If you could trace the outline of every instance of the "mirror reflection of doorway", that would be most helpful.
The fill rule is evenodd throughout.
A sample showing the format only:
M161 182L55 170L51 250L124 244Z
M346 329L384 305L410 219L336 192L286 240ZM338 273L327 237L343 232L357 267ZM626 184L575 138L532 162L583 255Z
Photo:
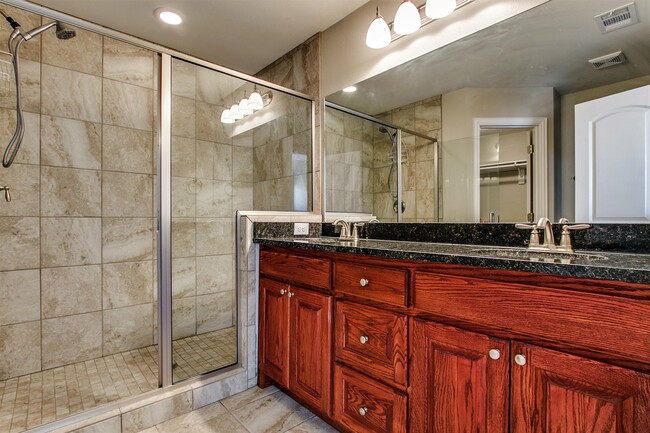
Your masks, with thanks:
M517 222L529 220L533 210L532 148L532 127L510 128L499 128L481 127L480 134L479 169L480 177L480 222Z

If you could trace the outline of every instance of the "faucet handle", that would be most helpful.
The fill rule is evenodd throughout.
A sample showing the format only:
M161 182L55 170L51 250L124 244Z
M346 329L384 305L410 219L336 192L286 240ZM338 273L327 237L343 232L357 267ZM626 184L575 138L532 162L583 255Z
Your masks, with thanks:
M11 202L12 198L10 187L6 186L0 186L0 191L4 191L4 197L6 201L7 202Z
M529 229L531 230L529 243L529 247L539 247L539 233L538 228L536 224L520 223L516 223L514 228L521 229Z
M591 228L591 224L580 224L570 225L566 224L562 226L562 230L560 244L559 249L563 251L569 252L573 252L572 240L571 239L570 231L576 231L585 230Z
M351 236L353 240L358 240L359 238L359 231L364 227L365 223L356 222L353 225Z

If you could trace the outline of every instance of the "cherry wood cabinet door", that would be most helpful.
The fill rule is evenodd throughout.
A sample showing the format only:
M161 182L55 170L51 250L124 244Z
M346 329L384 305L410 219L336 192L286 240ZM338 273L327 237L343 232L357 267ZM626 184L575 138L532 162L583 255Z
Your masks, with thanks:
M289 385L289 285L261 277L260 282L259 331L259 371L283 386Z
M512 347L513 358L512 371L512 433L650 433L650 377L634 371L551 350L516 342Z
M410 405L411 433L508 433L508 402L510 361L509 356L509 342L491 337L427 321L413 320L411 334L411 396Z
M332 345L332 297L308 290L297 288L291 285L290 311L290 370L289 389L300 397L326 413L330 414L331 363Z

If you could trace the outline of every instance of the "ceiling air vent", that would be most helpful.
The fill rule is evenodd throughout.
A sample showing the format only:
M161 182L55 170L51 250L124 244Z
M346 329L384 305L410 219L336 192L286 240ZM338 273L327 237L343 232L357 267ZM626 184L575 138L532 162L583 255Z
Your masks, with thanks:
M624 63L626 59L624 54L621 50L607 55L592 59L588 60L592 65L595 69L603 69L611 66L615 66Z
M602 33L606 33L625 27L632 25L639 22L636 6L634 2L628 4L606 12L598 15L594 17L598 26Z

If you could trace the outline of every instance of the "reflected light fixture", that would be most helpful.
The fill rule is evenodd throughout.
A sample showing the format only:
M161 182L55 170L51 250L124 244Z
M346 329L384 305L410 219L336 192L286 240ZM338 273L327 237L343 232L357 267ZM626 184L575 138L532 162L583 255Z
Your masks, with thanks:
M425 15L432 19L438 19L443 18L451 14L455 10L456 6L456 0L427 0L425 8Z
M346 93L351 93L356 92L357 88L356 86L349 86L342 89L342 91Z
M244 97L240 102L238 105L238 110L243 116L247 116L253 113L254 111L253 109L249 107L249 103L248 98Z
M404 35L410 34L415 32L421 27L421 18L417 7L409 0L404 0L397 11L394 22L394 30L397 34Z
M235 120L238 120L243 119L244 115L243 114L239 112L239 109L238 104L233 104L230 109L230 117Z
M372 22L368 29L366 37L366 44L368 47L376 49L383 48L389 45L391 40L391 35L389 27L384 18L380 15L377 6L376 13L376 18Z
M224 109L221 116L221 122L225 124L231 124L235 122L235 119L230 116L230 110L228 109Z
M154 11L154 13L157 17L164 22L171 25L178 25L182 23L182 18L179 13L171 9L167 8L159 8Z
M261 94L258 92L256 88L255 88L253 93L248 97L248 108L252 109L254 111L261 110L264 106L264 105Z

